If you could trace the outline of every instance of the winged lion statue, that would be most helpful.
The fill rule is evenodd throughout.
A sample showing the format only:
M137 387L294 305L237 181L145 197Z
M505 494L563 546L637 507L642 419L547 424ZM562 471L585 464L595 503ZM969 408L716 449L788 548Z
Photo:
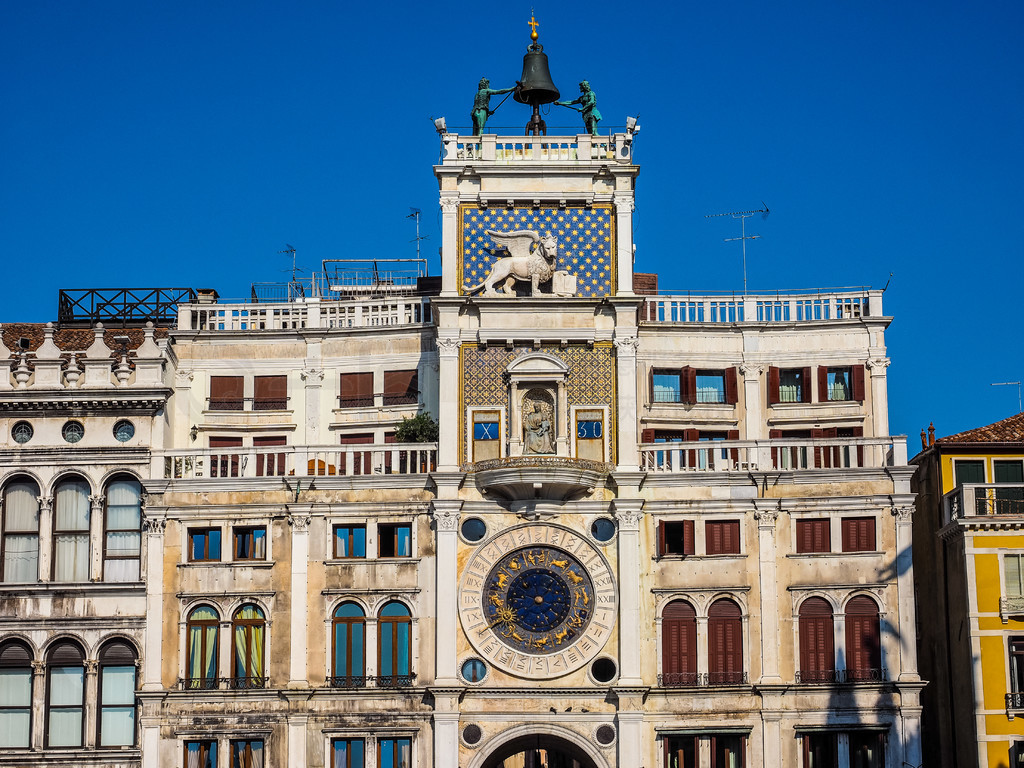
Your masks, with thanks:
M480 283L467 289L465 293L473 293L483 288L485 297L500 295L495 288L501 283L503 295L513 295L514 284L518 280L531 282L532 292L534 296L539 294L539 284L550 280L554 274L557 261L557 239L550 236L543 237L535 230L522 230L507 232L488 230L485 232L497 245L506 247L510 255L497 259L492 266L489 275Z

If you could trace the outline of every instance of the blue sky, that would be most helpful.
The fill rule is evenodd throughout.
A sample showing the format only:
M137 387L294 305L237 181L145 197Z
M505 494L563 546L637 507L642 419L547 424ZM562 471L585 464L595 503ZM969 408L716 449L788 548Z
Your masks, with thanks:
M640 113L636 268L660 273L662 290L740 290L742 274L734 220L704 218L706 214L771 206L769 219L749 219L748 282L751 290L886 285L885 308L895 319L888 333L891 431L909 434L913 454L919 430L933 419L940 436L991 422L1017 412L1017 388L990 385L1024 378L1020 319L1024 145L1023 5L1019 2L697 3L534 3L553 78L564 95L575 95L578 80L589 78L608 126ZM421 208L432 273L439 271L437 193L431 166L439 154L430 116L466 126L477 78L487 74L495 87L511 86L520 74L531 4L180 2L11 2L0 4L3 121L0 127L0 256L6 268L0 288L0 322L55 320L58 288L165 286L215 287L223 297L245 296L251 282L283 279L285 242L297 246L300 266L315 268L326 258L413 256L411 206ZM491 122L520 127L527 109L509 100ZM548 125L574 125L572 112L549 114Z

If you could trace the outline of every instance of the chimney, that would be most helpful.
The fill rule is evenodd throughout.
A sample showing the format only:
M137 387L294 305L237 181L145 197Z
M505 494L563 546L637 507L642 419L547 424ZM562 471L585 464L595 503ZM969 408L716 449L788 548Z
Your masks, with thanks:
M922 428L920 433L920 437L922 448L922 450L927 450L928 446L926 435L926 432L924 428Z
M928 430L928 442L929 446L934 445L935 439L935 431L934 424L930 423Z

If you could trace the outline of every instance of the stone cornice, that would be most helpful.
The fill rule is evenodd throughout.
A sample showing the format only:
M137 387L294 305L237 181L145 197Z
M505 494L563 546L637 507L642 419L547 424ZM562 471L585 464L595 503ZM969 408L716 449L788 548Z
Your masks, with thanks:
M139 413L151 415L165 406L172 390L168 388L112 388L108 389L72 390L39 390L35 389L17 390L0 393L0 414L51 413L57 415L87 415L111 413Z

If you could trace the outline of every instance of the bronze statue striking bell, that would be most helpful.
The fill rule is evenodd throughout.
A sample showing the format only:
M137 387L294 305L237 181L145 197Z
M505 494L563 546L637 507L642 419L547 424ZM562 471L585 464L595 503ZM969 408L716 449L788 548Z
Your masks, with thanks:
M528 51L524 56L522 76L520 80L521 86L517 88L513 96L516 102L535 106L550 103L558 100L560 94L553 82L550 75L547 56L543 51L543 47L538 43L534 43L529 46Z

